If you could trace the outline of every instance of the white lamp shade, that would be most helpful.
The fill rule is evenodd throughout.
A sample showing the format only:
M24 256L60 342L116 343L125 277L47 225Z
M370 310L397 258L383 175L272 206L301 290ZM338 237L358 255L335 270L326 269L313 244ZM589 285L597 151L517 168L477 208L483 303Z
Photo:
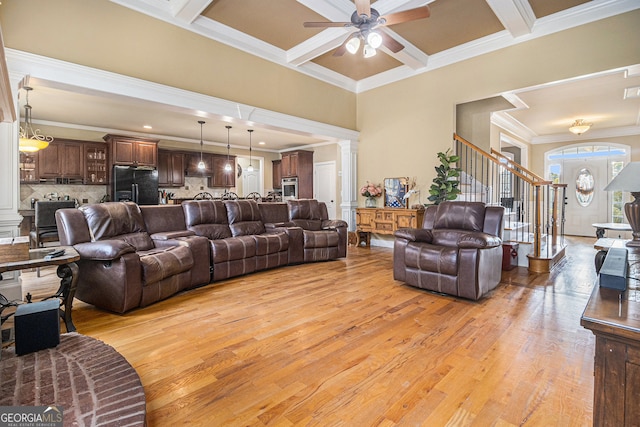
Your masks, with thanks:
M631 162L624 167L603 190L608 191L617 191L617 190L629 192L640 192L640 162Z
M376 49L372 47L367 44L366 43L363 50L363 54L365 58L369 58L375 56L377 52L376 53Z
M347 51L352 54L355 54L358 50L360 46L360 39L358 36L354 36L347 42L346 47Z
M367 36L367 44L373 48L375 49L379 48L382 44L382 38L380 34L374 31L371 31Z

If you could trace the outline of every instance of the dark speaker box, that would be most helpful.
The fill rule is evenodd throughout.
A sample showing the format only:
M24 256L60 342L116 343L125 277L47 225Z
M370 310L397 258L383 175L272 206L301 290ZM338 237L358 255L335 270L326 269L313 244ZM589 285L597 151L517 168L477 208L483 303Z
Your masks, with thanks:
M54 298L49 300L38 302L19 305L16 310L14 317L15 331L15 346L17 355L22 355L48 348L55 347L60 343L60 328L59 313L60 301Z

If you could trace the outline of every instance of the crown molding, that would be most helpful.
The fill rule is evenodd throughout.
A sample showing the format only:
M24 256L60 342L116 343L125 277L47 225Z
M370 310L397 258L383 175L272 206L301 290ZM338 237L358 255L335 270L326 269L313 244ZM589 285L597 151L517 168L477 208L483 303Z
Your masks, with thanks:
M619 137L640 135L640 126L624 126L624 127L601 129L591 129L581 135L573 135L568 131L565 133L545 135L533 137L530 144L542 144L563 142L599 139L603 139Z

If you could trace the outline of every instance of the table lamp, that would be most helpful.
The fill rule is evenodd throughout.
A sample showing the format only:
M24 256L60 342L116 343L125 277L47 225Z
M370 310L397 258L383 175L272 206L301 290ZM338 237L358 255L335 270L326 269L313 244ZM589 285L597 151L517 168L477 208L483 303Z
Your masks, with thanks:
M630 225L632 229L632 240L628 241L626 245L630 247L640 247L640 162L631 162L624 167L603 190L608 191L617 191L617 190L630 192L634 198L634 201L625 204L625 213Z

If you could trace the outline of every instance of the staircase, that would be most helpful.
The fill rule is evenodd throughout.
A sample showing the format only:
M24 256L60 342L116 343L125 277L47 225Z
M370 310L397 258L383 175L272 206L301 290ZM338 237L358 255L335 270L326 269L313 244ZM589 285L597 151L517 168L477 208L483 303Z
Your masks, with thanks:
M518 258L520 266L526 267L533 272L549 272L565 255L564 222L564 203L566 192L566 184L556 184L546 180L494 150L488 153L457 135L454 134L455 150L460 159L457 166L461 168L460 181L461 193L457 200L480 201L490 205L502 205L505 209L503 242L515 242L519 244Z

